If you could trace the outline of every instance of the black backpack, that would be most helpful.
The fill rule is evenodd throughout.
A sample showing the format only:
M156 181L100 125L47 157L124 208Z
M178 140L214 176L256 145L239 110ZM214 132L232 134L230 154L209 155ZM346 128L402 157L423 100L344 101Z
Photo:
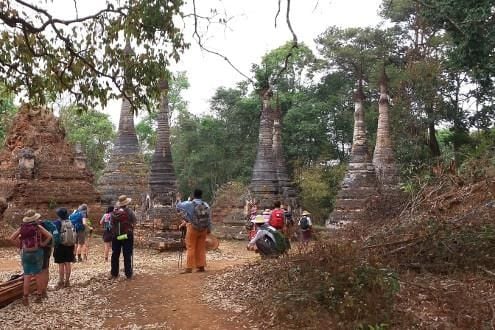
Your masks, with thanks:
M309 219L306 217L302 217L304 218L301 218L299 225L302 230L308 230L310 228L309 223Z

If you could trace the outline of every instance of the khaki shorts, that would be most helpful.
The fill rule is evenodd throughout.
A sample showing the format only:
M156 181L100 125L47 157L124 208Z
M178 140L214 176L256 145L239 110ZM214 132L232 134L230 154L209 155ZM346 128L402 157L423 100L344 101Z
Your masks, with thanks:
M76 236L76 244L82 245L84 244L86 240L86 236L85 231L80 231L82 232L78 232Z

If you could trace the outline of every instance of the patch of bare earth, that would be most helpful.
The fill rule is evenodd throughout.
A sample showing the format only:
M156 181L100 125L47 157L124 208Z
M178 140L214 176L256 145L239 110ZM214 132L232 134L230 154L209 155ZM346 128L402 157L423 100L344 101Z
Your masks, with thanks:
M122 273L118 280L108 280L109 263L104 262L102 245L99 238L93 238L89 261L74 264L71 287L57 291L50 290L48 300L25 307L18 301L0 310L1 329L58 328L113 329L117 328L140 329L244 329L247 323L238 321L240 313L226 313L212 303L208 303L203 299L204 284L228 268L247 263L257 256L245 250L245 242L234 242L222 241L219 250L207 252L207 271L203 273L179 274L178 263L179 252L157 253L151 250L135 249L134 263L135 277L131 280L126 280ZM0 280L7 280L11 275L20 271L20 267L15 249L3 247L0 251ZM57 266L52 263L50 269L51 278L49 287L53 288L57 281ZM185 265L185 250L183 256Z

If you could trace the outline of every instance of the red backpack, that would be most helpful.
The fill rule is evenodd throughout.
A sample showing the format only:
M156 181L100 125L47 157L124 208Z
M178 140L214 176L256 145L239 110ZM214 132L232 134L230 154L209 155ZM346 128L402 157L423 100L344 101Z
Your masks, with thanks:
M282 229L284 225L284 210L280 209L276 209L272 211L271 214L269 221L269 225L277 229Z
M112 232L115 237L125 234L131 234L133 231L133 225L130 218L129 214L127 210L123 208L119 208L112 212L111 221L111 226Z
M39 230L37 222L29 222L21 224L20 235L21 247L25 252L34 251L40 247L40 243L41 239Z

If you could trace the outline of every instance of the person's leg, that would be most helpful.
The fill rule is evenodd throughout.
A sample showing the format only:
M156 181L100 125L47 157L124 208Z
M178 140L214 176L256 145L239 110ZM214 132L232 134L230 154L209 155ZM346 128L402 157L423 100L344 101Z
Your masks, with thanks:
M84 231L85 238L85 242L82 249L83 259L83 260L87 261L88 257L89 247L89 233L85 232Z
M132 266L133 244L133 235L129 234L127 239L122 241L123 248L124 266L125 274L128 279L132 278L133 272Z
M41 272L34 275L35 277L37 292L36 298L35 298L34 302L37 303L41 302L42 295L43 289L43 277L42 272Z
M104 245L104 254L105 262L109 261L108 260L108 258L111 242L105 242Z
M64 263L64 268L65 278L64 285L65 287L69 287L70 285L71 266L71 264L69 261L68 263Z
M187 230L185 240L187 253L186 262L186 267L185 271L187 272L191 272L194 267L195 267L196 243L198 231L193 228L189 223L187 226Z
M196 267L197 267L199 271L204 271L204 268L206 264L206 240L207 232L208 231L205 230L198 232L196 243L196 250L195 259Z
M30 285L32 277L32 275L24 275L23 278L23 297L22 302L24 306L25 306L29 305L29 301Z
M118 277L119 271L119 264L120 252L122 247L120 241L116 239L112 239L112 246L111 267L111 276L114 277Z
M56 288L57 290L63 287L64 283L64 271L65 267L63 266L66 264L62 263L60 263L58 264L59 272L59 280L58 280Z

